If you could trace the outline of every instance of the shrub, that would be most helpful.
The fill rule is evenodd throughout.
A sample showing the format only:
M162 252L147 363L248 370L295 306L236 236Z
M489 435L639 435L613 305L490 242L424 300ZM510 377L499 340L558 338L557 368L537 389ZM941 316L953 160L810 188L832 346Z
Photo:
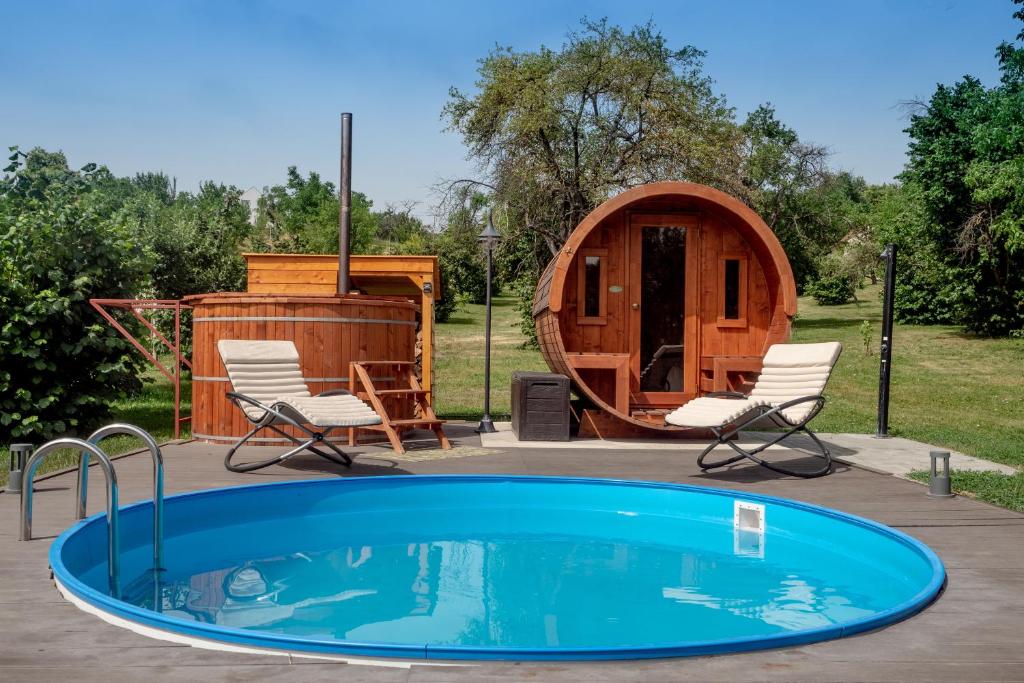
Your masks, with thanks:
M142 283L149 264L142 247L101 213L94 187L98 171L92 163L79 171L69 171L63 155L34 150L26 155L15 151L0 183L0 444L13 439L42 440L67 431L85 430L108 415L110 400L139 386L136 374L140 360L128 343L104 322L89 305L89 298L122 298L132 296Z
M871 321L867 320L863 320L859 329L863 346L864 353L867 357L873 355L874 330Z
M846 274L829 274L820 276L808 286L807 291L819 305L839 305L847 303L854 298L855 287L852 281Z
M525 272L512 283L512 290L516 298L516 310L519 315L520 324L520 330L527 338L523 344L524 348L539 348L539 342L537 336L537 332L532 313L534 297L539 278L529 272Z
M462 295L469 303L480 304L485 303L487 282L486 273L486 259L484 250L478 239L480 228L478 224L469 220L451 221L446 229L436 237L434 245L438 258L445 294ZM493 266L496 275L492 285L492 294L500 290L497 274L497 262Z
M997 49L1001 78L998 86L990 88L971 75L952 85L939 85L929 100L912 115L907 132L910 138L907 165L901 179L918 187L925 227L918 231L935 263L920 279L916 302L923 316L939 320L948 316L971 332L1004 337L1024 328L1024 183L1020 183L1024 168L1024 46L1003 42ZM1024 21L1024 10L1018 10L1013 16ZM1024 30L1016 38L1024 39Z

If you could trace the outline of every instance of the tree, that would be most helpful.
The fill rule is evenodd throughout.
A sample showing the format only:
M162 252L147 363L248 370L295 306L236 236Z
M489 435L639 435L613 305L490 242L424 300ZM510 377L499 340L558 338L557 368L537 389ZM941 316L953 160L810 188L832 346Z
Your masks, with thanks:
M125 340L99 318L89 304L89 298L131 298L144 283L149 263L142 245L130 231L110 220L97 187L110 174L91 163L77 172L69 169L63 154L36 149L24 154L15 148L0 183L0 443L14 439L41 440L69 431L84 431L108 415L110 400L139 387L135 376L141 359Z
M245 285L245 264L241 254L242 248L253 232L247 207L240 201L241 191L237 188L205 181L197 194L179 193L172 201L169 195L145 186L113 215L114 221L129 228L149 248L154 260L149 283L152 295L158 298L178 299L191 294L219 291L240 291Z
M836 209L842 204L842 198L856 181L847 174L832 174L827 167L828 152L824 147L802 142L796 132L777 119L774 108L769 104L763 104L753 111L742 125L743 145L741 172L745 199L762 217L778 237L792 265L797 285L801 289L818 276L818 265L833 249L848 227Z
M269 187L261 200L260 217L257 225L260 230L260 236L255 248L277 251L332 254L338 252L338 227L339 205L336 187L330 181L323 181L315 171L304 178L293 165L287 169L286 185ZM350 247L352 253L368 253L377 231L375 217L371 211L372 203L363 193L352 192Z
M478 240L487 216L488 198L478 192L470 198L465 205L455 208L449 216L446 229L433 241L438 255L445 296L454 296L476 304L486 303L486 266L482 248ZM500 290L500 278L496 277L493 287Z
M1024 133L1024 49L1005 42L997 50L1002 75L1000 85L989 89L971 75L951 86L939 85L928 102L920 105L907 130L911 140L903 180L919 189L925 223L910 237L928 246L924 253L932 257L925 272L911 275L920 291L916 318L934 323L951 317L971 331L989 335L1024 334ZM1024 22L1024 8L1013 15ZM1024 40L1024 30L1016 38Z
M459 205L472 193L486 188L509 218L502 247L503 269L515 279L533 281L580 221L601 202L617 191L654 180L681 179L709 184L730 191L738 190L739 135L725 100L713 93L710 79L701 72L703 52L691 46L673 49L651 23L627 31L606 22L583 21L581 31L570 34L562 48L521 52L499 47L481 60L476 94L467 94L453 87L442 116L460 135L481 170L479 179L452 181L445 189Z
M583 31L570 34L561 51L514 52L511 48L497 49L480 62L478 92L474 97L453 88L444 115L452 129L458 131L480 167L486 182L526 228L543 236L550 258L583 217L613 192L650 181L677 178L720 185L732 183L738 141L729 108L711 91L710 80L700 72L703 53L690 45L674 51L650 23L627 32L603 22L583 21Z
M373 212L373 218L376 225L376 240L387 244L400 243L422 237L428 232L427 227L421 220L412 213L416 203L410 202L399 208L390 205L380 212Z

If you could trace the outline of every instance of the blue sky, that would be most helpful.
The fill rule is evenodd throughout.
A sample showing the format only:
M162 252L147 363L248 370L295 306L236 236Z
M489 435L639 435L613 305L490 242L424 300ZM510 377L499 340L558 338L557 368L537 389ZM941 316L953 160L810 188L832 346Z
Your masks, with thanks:
M583 15L629 26L653 20L673 46L692 44L708 52L705 70L740 118L760 103L772 101L780 118L807 140L826 145L834 152L833 163L876 182L888 181L901 170L906 146L904 100L929 97L936 83L951 83L969 72L991 85L997 81L994 47L1018 33L1009 0L864 0L854 3L816 1L522 2L228 2L23 2L0 0L0 91L0 144L65 150L72 164L105 163L118 175L157 169L177 177L179 189L194 189L205 179L256 187L282 182L288 164L337 180L339 112L354 112L354 188L368 194L378 207L417 200L421 216L429 213L432 185L442 178L473 174L458 136L445 130L439 115L451 86L472 90L477 61L498 43L522 50L560 46Z

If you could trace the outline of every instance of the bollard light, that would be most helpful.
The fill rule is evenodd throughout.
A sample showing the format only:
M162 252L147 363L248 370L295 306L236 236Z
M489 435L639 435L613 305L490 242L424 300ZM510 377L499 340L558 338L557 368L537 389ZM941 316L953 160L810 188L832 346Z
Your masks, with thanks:
M9 482L5 490L9 493L20 493L22 488L22 475L25 464L34 449L34 445L27 443L15 443L10 446Z
M954 497L951 491L950 468L950 453L947 451L930 451L930 469L929 490L928 495L933 497L946 498Z

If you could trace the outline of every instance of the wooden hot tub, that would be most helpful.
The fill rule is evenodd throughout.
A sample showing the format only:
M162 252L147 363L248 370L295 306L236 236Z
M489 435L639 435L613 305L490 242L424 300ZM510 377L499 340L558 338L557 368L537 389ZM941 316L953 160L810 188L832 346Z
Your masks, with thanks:
M192 433L194 438L217 443L231 443L251 428L239 409L224 396L230 385L217 349L217 341L224 339L292 340L298 348L303 372L313 394L332 389L349 388L349 363L353 361L388 360L415 361L418 306L410 301L386 297L351 295L346 297L239 293L215 293L189 296L186 302L193 307ZM268 431L249 441L255 444L283 444L288 442ZM348 437L344 431L332 435L337 441Z

